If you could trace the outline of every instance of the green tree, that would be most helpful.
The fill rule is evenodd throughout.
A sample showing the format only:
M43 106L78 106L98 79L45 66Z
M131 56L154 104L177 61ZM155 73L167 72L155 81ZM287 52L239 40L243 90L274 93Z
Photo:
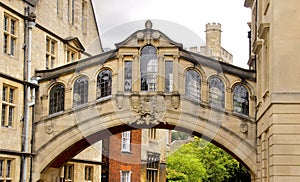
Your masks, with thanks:
M177 150L169 155L167 159L167 177L169 181L194 182L202 181L205 182L212 181L221 182L225 181L237 182L242 176L244 181L250 181L250 177L246 169L240 165L238 161L236 160L222 149L204 140L194 136L194 140L192 140L188 143L183 145Z
M189 182L189 181L194 182L201 182L204 180L201 180L207 178L207 174L205 169L199 158L194 154L197 154L193 152L194 148L194 146L190 143L186 144L184 144L184 147L181 147L168 157L167 162L167 177L170 182L174 181Z

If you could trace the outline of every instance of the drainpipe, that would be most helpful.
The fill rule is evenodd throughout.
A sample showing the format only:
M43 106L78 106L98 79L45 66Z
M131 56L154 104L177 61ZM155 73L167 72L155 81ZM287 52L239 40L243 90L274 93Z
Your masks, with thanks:
M23 152L26 153L23 157L22 170L22 178L21 178L23 182L26 182L27 176L27 163L28 157L27 155L29 152L29 115L30 107L34 105L35 93L35 89L33 88L31 94L31 89L29 85L25 85L25 96L24 123L24 148ZM27 18L28 20L28 25L27 23L28 31L28 37L27 56L27 74L26 78L27 82L31 82L31 65L32 49L31 51L32 45L32 30L35 25L35 17L34 13L30 13ZM30 102L30 99L34 99L32 100Z

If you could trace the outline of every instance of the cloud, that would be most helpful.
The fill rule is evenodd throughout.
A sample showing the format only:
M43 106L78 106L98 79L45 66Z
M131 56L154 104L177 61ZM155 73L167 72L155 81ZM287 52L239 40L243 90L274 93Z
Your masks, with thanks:
M205 26L207 23L216 22L222 24L222 46L227 50L233 54L234 60L234 64L243 67L247 67L246 64L248 60L248 43L247 32L250 30L247 24L251 17L250 14L250 9L245 8L243 5L243 1L229 0L231 1L219 0L188 0L184 1L180 0L104 0L93 0L101 34L120 26L137 20L148 19L164 20L176 23L184 27L186 27L192 32L203 39L205 39ZM136 26L132 26L132 32L136 31ZM182 36L182 32L177 34ZM106 38L103 36L102 40ZM178 40L182 40L180 37Z

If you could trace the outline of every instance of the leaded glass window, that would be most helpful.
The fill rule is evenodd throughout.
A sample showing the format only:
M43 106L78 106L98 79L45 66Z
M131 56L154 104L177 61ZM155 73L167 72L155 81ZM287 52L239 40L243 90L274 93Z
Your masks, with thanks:
M185 88L186 96L190 98L197 99L195 100L200 100L201 92L201 79L199 73L193 70L188 70L186 74L185 81L186 86Z
M98 74L97 81L97 99L105 97L111 95L112 85L112 74L110 70L103 70Z
M50 99L49 110L49 114L51 114L59 112L64 110L64 94L65 90L63 85L62 84L58 84L53 87L52 88L50 91Z
M223 81L220 78L214 77L209 80L209 104L211 107L224 108L225 104L225 89Z
M73 102L74 106L76 106L84 104L88 102L88 81L86 77L82 77L80 78L79 78L75 81L73 91Z
M173 61L166 61L165 64L165 92L172 92L173 90Z
M247 115L249 114L249 95L248 91L243 85L239 84L234 87L233 94L233 111L239 113L241 113Z
M148 152L147 155L147 182L156 182L158 179L158 173L160 157L160 154L156 153Z
M141 76L141 90L144 91L156 91L157 71L157 63L158 63L157 59L157 55L155 47L151 46L152 45L148 45L142 48L141 55L140 61L141 60L140 66Z
M14 111L16 106L15 99L15 88L12 87L8 85L4 85L2 89L2 102L1 119L1 126L10 127L14 126L13 125L14 115Z
M132 62L130 61L125 61L125 66L124 81L124 91L131 91L132 87Z

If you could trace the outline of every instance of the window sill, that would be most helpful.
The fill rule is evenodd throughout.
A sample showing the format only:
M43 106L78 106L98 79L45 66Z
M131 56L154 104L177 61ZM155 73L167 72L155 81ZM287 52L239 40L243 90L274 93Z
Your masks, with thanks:
M48 115L47 118L50 118L58 116L63 114L65 112L63 111L58 111L60 112L53 113Z
M112 99L112 95L110 95L108 96L102 97L96 100L96 103L102 102Z
M121 150L122 153L131 154L132 154L132 152L127 150Z

